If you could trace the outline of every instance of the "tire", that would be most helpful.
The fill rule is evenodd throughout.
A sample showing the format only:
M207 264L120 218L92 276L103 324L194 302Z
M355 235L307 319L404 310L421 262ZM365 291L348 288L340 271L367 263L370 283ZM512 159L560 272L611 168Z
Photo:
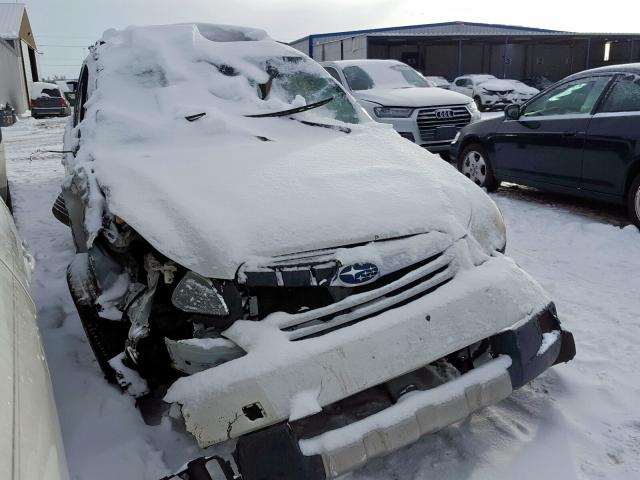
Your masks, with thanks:
M481 112L485 111L485 107L483 106L481 98L478 96L474 96L473 99L479 111Z
M481 188L485 188L489 192L495 191L500 185L500 181L495 178L488 154L486 150L481 144L474 143L465 147L458 160L458 167L459 171Z
M627 200L628 214L632 222L640 229L640 174L638 174L632 183L627 194Z

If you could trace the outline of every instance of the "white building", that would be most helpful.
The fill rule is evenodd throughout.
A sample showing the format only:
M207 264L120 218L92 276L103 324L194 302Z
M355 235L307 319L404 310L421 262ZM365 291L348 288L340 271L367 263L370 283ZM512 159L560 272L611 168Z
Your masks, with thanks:
M29 108L29 93L33 82L39 80L39 73L37 57L37 48L24 4L8 3L0 3L0 104L10 103L17 113L22 113Z

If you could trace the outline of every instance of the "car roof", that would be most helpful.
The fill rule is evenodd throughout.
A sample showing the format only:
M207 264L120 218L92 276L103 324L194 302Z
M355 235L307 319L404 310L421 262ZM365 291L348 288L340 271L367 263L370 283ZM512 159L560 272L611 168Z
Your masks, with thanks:
M372 64L404 65L407 66L406 64L397 60L377 59L358 59L354 60L340 60L328 62L321 62L321 65L327 65L334 64L342 68L350 66L364 66Z
M610 65L587 70L574 74L565 79L579 78L584 76L588 76L593 74L608 73L635 73L640 74L640 63L629 63L631 64L626 64Z

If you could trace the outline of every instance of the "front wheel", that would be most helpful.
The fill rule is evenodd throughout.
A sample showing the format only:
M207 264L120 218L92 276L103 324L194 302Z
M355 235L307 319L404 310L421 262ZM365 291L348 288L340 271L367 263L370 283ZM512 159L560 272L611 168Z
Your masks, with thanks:
M458 161L458 169L468 178L482 188L486 188L487 191L495 191L501 183L495 178L488 154L483 146L479 144L471 144L464 149Z
M628 192L627 199L628 213L631 220L634 224L640 228L640 174L638 174L635 179L632 183L630 188Z

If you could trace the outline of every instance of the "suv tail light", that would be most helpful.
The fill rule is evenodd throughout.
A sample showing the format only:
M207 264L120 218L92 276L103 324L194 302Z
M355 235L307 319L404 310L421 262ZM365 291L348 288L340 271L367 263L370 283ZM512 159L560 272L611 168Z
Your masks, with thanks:
M64 98L60 97L59 100L59 102L61 106L65 106L66 104Z

